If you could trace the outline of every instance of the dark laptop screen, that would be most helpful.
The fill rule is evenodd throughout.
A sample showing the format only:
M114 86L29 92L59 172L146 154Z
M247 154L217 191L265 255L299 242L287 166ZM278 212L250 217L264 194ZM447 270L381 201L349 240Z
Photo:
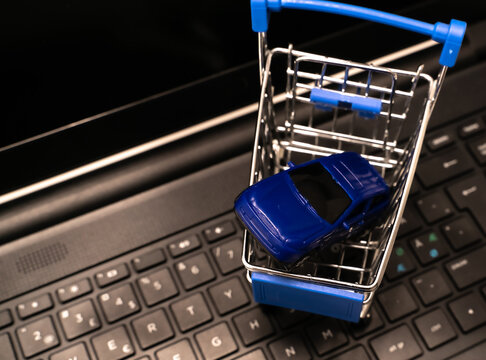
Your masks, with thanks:
M256 64L257 54L257 37L251 30L249 0L226 1L218 0L200 2L134 1L55 1L49 2L11 2L2 9L0 28L2 66L0 70L4 97L0 127L0 161L7 176L0 181L1 194L143 143L257 101L259 88ZM316 45L316 39L351 37L363 23L354 19L310 13L286 11L272 16L269 34L270 46L285 46L289 43ZM380 39L370 37L366 45L359 43L351 46L348 41L324 42L327 55L363 61L402 48L407 42L388 41L389 31ZM63 126L69 129L20 146L11 145ZM404 13L389 1L378 0L366 5L386 11ZM153 98L121 111L103 115L107 111L149 97ZM76 126L71 125L90 117L94 118ZM420 13L420 18L427 21L429 13ZM412 43L425 39L419 36Z
M3 8L1 25L2 87L7 95L0 125L0 148L26 138L103 112L204 78L255 60L257 56L256 36L251 32L249 0L227 1L215 0L202 2L198 1L57 1L50 2L11 2ZM294 16L285 13L273 17L270 40L285 47L289 41L301 43L326 34L342 31L358 22L338 17L327 17L324 22L322 14L298 14ZM374 1L374 6L381 9L393 11L393 7L385 1ZM177 119L181 125L186 125L197 119ZM256 75L247 81L257 82Z

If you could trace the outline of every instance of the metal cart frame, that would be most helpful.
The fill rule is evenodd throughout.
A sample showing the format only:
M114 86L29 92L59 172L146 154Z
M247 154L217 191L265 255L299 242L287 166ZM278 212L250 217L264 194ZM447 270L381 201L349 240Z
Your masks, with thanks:
M311 312L356 322L367 315L375 293L382 280L397 234L418 161L428 122L444 80L447 68L454 65L467 24L453 19L450 25L439 23L432 25L394 15L350 5L318 0L252 0L252 19L254 31L258 32L261 91L251 168L250 185L287 168L288 161L298 162L345 151L356 151L378 168L392 190L391 205L383 222L357 239L352 239L336 245L325 254L314 252L298 264L290 266L278 262L264 253L257 241L245 230L242 260L248 271L248 279L252 284L254 297L257 302ZM423 72L423 66L419 66L415 71L403 70L353 62L294 50L292 46L268 50L267 43L268 14L272 11L279 11L283 8L300 9L327 12L367 19L430 35L432 39L444 44L440 61L442 66L435 80ZM272 81L278 71L277 58L282 58L286 99L283 107L273 103L274 88ZM400 139L402 128L416 129L402 146ZM428 87L423 99L414 99L419 82ZM417 106L422 110L416 119L408 119L409 108Z

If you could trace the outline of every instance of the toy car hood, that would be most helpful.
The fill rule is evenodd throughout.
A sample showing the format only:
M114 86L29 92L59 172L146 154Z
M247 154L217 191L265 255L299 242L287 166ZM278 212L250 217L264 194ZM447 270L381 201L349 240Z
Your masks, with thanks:
M271 188L267 188L265 179L253 185L257 191L252 192L250 197L241 202L240 196L250 196L247 192L242 193L237 200L241 203L246 203L250 205L239 210L245 212L248 220L259 219L263 224L272 237L272 239L270 239L259 232L257 227L253 228L251 227L252 220L245 224L250 226L252 231L259 235L258 237L268 247L276 249L274 245L277 238L280 241L284 241L296 234L302 233L302 229L307 229L311 230L319 228L328 223L318 215L305 198L298 193L287 172L276 174ZM289 209L304 208L306 216L300 216L296 218L297 214ZM275 198L275 193L292 194L292 195L279 198ZM285 234L281 234L279 229L286 228ZM273 213L272 219L268 219L267 213Z

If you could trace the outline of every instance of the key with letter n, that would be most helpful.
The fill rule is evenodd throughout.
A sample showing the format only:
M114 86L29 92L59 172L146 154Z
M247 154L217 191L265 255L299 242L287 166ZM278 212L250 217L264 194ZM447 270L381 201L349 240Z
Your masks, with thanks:
M311 356L302 339L299 335L295 334L291 334L269 344L270 351L275 359L307 360L311 360Z

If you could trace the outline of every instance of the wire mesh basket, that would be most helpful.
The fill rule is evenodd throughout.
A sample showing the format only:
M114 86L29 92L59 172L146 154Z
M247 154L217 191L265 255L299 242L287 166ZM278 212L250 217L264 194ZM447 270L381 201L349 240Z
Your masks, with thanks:
M447 68L453 66L465 31L465 23L453 19L450 25L438 23L432 26L432 38L444 44L440 62L442 66L436 79L424 73L422 65L411 71L353 62L295 50L291 47L268 49L266 39L268 12L287 7L336 13L368 19L418 31L404 26L403 22L427 24L389 14L354 6L322 1L292 1L288 7L285 1L254 1L252 5L253 29L258 32L260 52L260 73L261 91L250 175L250 185L288 168L289 162L297 164L319 157L349 151L357 152L377 168L391 189L391 201L385 219L372 229L357 237L338 243L324 250L314 251L296 264L289 265L279 262L267 254L258 241L247 230L244 237L243 262L248 271L248 279L252 284L254 297L257 302L311 312L356 322L367 314L375 292L380 284L391 254L419 157L427 125L442 85ZM285 95L284 103L275 101L280 86ZM416 108L418 116L408 117L410 108ZM439 38L433 31L455 35ZM417 86L424 87L426 91L417 91ZM404 129L412 129L411 134L405 134ZM342 6L340 12L335 11L335 6ZM385 16L392 20L386 22L381 19ZM362 15L363 9L368 12L366 17Z

